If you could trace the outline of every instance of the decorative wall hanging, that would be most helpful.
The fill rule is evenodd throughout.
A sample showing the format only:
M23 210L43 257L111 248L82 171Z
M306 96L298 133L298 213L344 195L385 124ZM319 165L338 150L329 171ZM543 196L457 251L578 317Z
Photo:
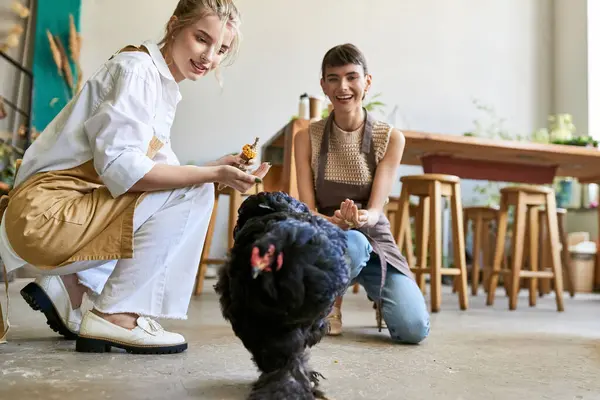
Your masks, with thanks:
M33 124L37 131L42 131L73 97L80 91L82 83L82 74L79 62L81 43L81 36L79 32L79 24L81 8L81 0L54 0L37 3L36 14L35 41L33 67L33 72L36 77L36 84L34 90L33 117Z

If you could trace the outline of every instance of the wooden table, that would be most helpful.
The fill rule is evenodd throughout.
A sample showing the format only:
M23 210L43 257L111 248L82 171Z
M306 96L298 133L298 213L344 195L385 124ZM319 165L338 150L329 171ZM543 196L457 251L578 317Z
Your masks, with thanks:
M551 184L556 176L577 178L581 183L600 183L600 149L574 146L487 139L483 138L412 131L403 131L406 143L402 164L422 166L425 173L440 173L456 175L464 179L499 181L534 184Z
M422 166L425 173L436 173L457 175L462 179L468 179L533 184L552 184L555 177L567 177L576 178L582 183L600 183L600 150L596 148L490 139L457 135L431 133L415 131L403 131L406 141L405 149L401 164L405 165ZM308 127L308 120L293 120L287 124L263 145L263 161L272 161L271 154L279 154L279 162L274 162L271 170L264 181L265 191L282 190L297 198L296 174L293 153L293 137L300 130ZM596 283L600 285L600 271L597 271ZM598 225L600 228L600 206L598 212Z
M415 131L403 131L406 141L405 149L401 164L406 165L422 166L425 173L440 173L457 175L463 179L467 179L537 184L551 184L556 176L577 178L581 183L600 183L600 150L595 148L489 139L456 135L430 133ZM293 120L287 124L265 143L262 149L263 161L273 161L271 155L279 151L281 161L273 163L273 167L266 179L265 186L270 189L284 190L289 193L297 193L293 152L293 138L298 131L308 127L308 120Z

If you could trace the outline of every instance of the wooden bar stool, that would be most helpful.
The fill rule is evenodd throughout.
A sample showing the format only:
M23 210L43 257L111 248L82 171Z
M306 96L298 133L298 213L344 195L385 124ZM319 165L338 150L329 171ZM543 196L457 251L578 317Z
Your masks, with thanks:
M423 175L405 176L401 178L402 186L400 201L400 208L397 215L397 244L409 248L410 228L409 199L411 195L419 197L419 210L417 214L417 221L422 223L418 238L417 261L410 264L412 270L415 274L419 285L423 284L424 274L429 272L431 284L431 312L439 312L441 304L441 281L442 275L451 275L460 277L458 290L459 294L459 304L462 311L468 309L467 280L463 223L463 213L461 201L460 179L456 176L439 174L421 174ZM442 268L442 197L449 198L451 209L453 253L455 268ZM428 268L427 263L427 250L429 246L431 262ZM407 259L411 252L407 252Z
M490 239L490 232L493 223L497 225L499 209L494 207L486 207L475 206L463 208L465 238L469 230L469 222L472 221L473 243L473 266L471 276L471 292L473 296L477 296L479 285L481 272L483 272L483 285L486 290L489 286L489 277L492 269L493 255ZM483 260L483 265L480 264Z
M399 208L399 202L400 198L395 196L390 196L388 203L384 207L384 212L386 216L390 222L390 228L392 232L395 232L395 225L396 215Z
M574 278L571 262L570 253L568 247L567 234L564 220L568 210L558 207L557 212L559 240L561 247L561 259L563 270L563 277L566 288L569 291L570 297L574 297L575 291L573 282ZM547 241L547 230L545 222L546 214L546 210L540 210L540 231L541 253L540 270L544 271L549 269L550 248L546 245ZM551 291L551 280L543 280L539 286L539 295L541 296Z
M509 310L516 309L521 278L529 278L529 298L530 306L535 306L537 295L537 279L555 279L556 302L558 311L564 311L563 298L562 268L558 244L559 244L558 224L554 191L550 188L539 186L516 186L501 189L501 196L500 209L498 215L498 228L493 267L487 298L487 306L493 305L499 275L503 274L509 278ZM545 216L548 232L548 244L551 251L551 259L552 271L538 271L539 237L539 206L545 206L547 212ZM501 269L501 265L507 231L509 206L515 206L512 240L511 259L511 270ZM529 246L528 252L530 264L530 270L523 270L526 229Z
M257 184L250 190L243 194L229 187L225 187L221 192L217 190L218 185L215 183L215 195L214 204L207 232L203 246L195 286L195 295L200 295L203 290L204 278L208 264L221 264L225 263L226 259L210 259L209 256L213 238L220 196L229 196L229 206L227 238L228 242L227 249L230 249L233 245L233 231L237 221L237 212L241 204L246 197L252 194L259 193L264 190L262 184Z

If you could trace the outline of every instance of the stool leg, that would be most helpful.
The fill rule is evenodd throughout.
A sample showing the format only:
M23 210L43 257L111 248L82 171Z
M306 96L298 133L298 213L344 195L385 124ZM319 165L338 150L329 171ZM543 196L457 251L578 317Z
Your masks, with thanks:
M551 261L552 269L554 274L557 310L561 312L564 311L563 296L563 284L561 259L558 246L559 242L558 223L554 193L546 195L546 206L547 210L546 215L546 224L548 231L549 243L551 251Z
M397 227L395 223L395 222L397 218L397 212L395 211L387 211L386 209L385 213L390 223L390 228L391 232L397 232Z
M439 312L441 304L441 279L442 257L442 205L441 186L440 182L434 182L431 186L429 191L430 205L430 211L431 217L430 219L431 239L432 237L430 250L431 260L431 273L430 277L431 285L431 304L432 312Z
M469 216L463 211L463 227L465 247L465 253L466 251L466 245L469 228ZM457 292L458 291L459 283L459 278L460 277L456 276L453 279L453 287L452 292L453 294ZM475 237L475 221L473 221L473 234ZM473 253L475 253L475 243L473 243ZM474 261L475 260L475 256L473 256ZM474 264L472 267L474 268Z
M205 274L207 267L207 263L206 261L209 257L210 250L215 229L217 212L218 208L219 196L218 192L215 189L215 196L213 208L211 215L207 232L203 245L198 272L196 278L195 291L195 295L200 295L203 291L203 287Z
M396 214L396 219L395 223L396 229L396 235L395 240L401 251L404 249L404 254L410 269L415 267L414 247L413 249L412 234L410 224L410 197L407 191L402 190L399 202L398 210Z
M539 269L544 272L547 268L550 251L548 245L548 235L546 219L546 211L543 211L539 213L540 215L539 227L540 243L540 264ZM541 279L538 286L538 292L540 298L549 291L549 280L545 279Z
M511 284L509 296L509 310L516 310L519 292L520 274L523 262L524 244L523 240L525 233L527 213L527 207L524 194L520 193L517 196L517 205L515 213L513 234L512 253L512 267L510 283Z
M574 276L571 261L570 253L568 247L567 233L566 232L564 218L564 214L560 214L557 218L558 218L558 223L560 240L562 247L562 258L561 260L563 264L564 275L566 279L566 285L570 295L570 297L574 297L575 293L574 284Z
M400 197L395 221L396 231L395 240L401 251L404 250L404 252L409 268L413 269L417 267L415 261L413 251L412 234L410 224L410 196L407 189L403 186ZM416 272L416 276L418 276L420 272Z
M536 207L531 207L529 211L529 253L528 251L529 257L530 269L534 272L538 271L539 259L538 260L539 250L539 209ZM536 306L537 296L537 292L538 278L534 277L529 277L529 303L531 307Z
M480 268L481 270L480 260L482 244L482 241L484 233L483 228L483 221L481 215L477 215L474 222L473 237L473 256L472 279L472 295L475 296L477 295L478 291L480 276ZM485 264L485 258L484 261Z
M417 264L419 267L424 269L428 267L427 258L429 245L430 227L430 204L429 197L421 197L420 202L417 220L416 223L418 227L417 230L418 237L417 242L418 246L417 251ZM427 293L426 292L425 275L420 273L417 277L417 282L423 294Z
M500 203L500 209L498 215L498 221L496 242L492 269L489 280L489 286L486 305L490 306L493 305L495 297L495 292L498 284L498 280L501 269L503 263L508 221L508 200L503 196Z
M238 211L243 201L242 194L236 190L233 190L233 192L229 199L230 200L229 207L228 230L228 252L233 246L234 241L233 238L233 231L235 226L237 222Z
M490 269L492 268L492 264L493 260L490 259L493 253L490 252L490 239L491 221L484 221L482 228L482 259L483 281L484 293L487 293L489 289L489 285Z
M453 242L453 255L455 267L460 269L460 274L457 278L459 279L458 289L459 295L459 303L461 310L466 310L468 307L468 295L466 259L465 250L464 232L463 227L463 211L461 199L460 183L453 184L451 207L452 214L451 218L452 222Z

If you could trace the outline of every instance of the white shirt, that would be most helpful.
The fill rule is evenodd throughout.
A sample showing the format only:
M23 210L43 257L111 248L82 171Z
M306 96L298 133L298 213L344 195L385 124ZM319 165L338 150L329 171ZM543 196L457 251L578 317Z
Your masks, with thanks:
M80 93L66 105L27 150L15 180L15 186L37 172L68 169L82 164L93 159L96 171L113 196L117 197L126 192L157 163L180 164L170 145L170 132L177 105L181 98L179 89L156 43L144 42L150 54L135 51L119 53L99 68L84 85ZM146 156L148 146L154 135L165 144L153 160Z
M144 52L130 51L119 53L102 65L83 86L81 91L70 101L43 131L26 151L15 179L15 186L38 172L73 168L93 159L96 172L115 198L126 192L157 163L179 165L179 161L171 148L170 133L177 105L181 99L179 87L157 45L151 42L143 42L144 46L149 50L150 56ZM24 261L14 253L7 239L3 220L0 229L0 255L9 271L23 265ZM146 156L149 144L154 135L164 144L153 160Z

